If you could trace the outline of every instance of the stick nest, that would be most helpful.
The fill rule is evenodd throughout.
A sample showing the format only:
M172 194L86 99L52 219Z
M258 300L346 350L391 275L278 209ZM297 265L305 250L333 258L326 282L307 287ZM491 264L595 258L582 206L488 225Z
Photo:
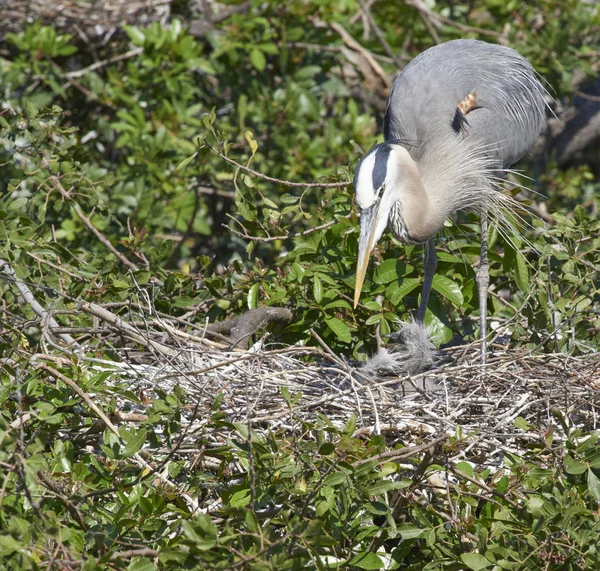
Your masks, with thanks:
M513 451L542 435L522 429L525 421L534 426L558 426L553 410L560 411L575 426L588 430L597 429L600 403L600 353L574 357L564 354L531 354L525 351L508 351L492 346L488 364L483 368L478 364L479 344L466 345L446 351L442 363L425 373L401 376L379 376L334 354L315 333L319 347L297 346L281 347L269 342L268 333L248 350L230 349L240 338L240 329L222 324L194 330L181 319L146 314L141 306L129 311L127 320L104 307L85 303L79 309L91 314L100 325L76 340L80 347L68 349L83 364L92 348L97 355L108 348L122 355L120 362L87 359L89 372L109 371L111 381L141 395L150 396L157 389L168 392L180 386L188 398L185 414L189 427L207 418L217 397L222 398L220 409L230 421L248 423L257 428L290 429L297 420L312 420L323 414L335 425L343 426L353 414L357 419L356 436L385 434L392 444L398 440L405 445L442 434L453 436L460 430L476 434L471 451ZM144 405L123 401L120 405L124 418L144 418ZM231 320L231 326L244 322L263 327L271 320L261 310L250 318ZM63 342L65 327L46 327L46 335L55 336L54 348ZM272 320L287 321L290 312L275 308L268 310ZM230 340L218 332L235 331Z

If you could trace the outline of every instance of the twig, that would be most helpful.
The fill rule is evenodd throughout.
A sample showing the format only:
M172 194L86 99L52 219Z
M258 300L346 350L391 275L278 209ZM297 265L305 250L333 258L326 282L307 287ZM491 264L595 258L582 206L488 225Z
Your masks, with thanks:
M230 216L230 218L239 224L244 229L243 233L233 229L225 224L222 226L226 228L233 234L244 239L260 242L270 242L278 240L283 240L292 239L308 235L318 231L326 229L336 224L339 221L334 220L301 232L286 234L288 235L261 237L249 235L244 226L236 219ZM344 218L350 218L351 214L343 217Z
M584 99L595 102L600 102L600 96L589 94L583 92L578 89L574 91L576 95Z
M475 33L492 37L499 39L502 39L502 34L498 32L494 31L462 24L433 11L420 0L404 0L406 5L413 7L421 14L431 21L432 19L441 31L441 24L443 23L456 28L465 33Z
M139 549L133 549L125 551L116 552L111 555L110 560L113 561L120 559L130 559L137 556L146 557L151 557L153 558L158 557L159 551L149 548L141 548Z
M291 187L310 188L336 188L348 186L352 182L324 183L301 183L279 179L265 175L228 157L204 141L202 147L205 147L209 149L215 154L230 164L253 175L266 181Z
M319 335L311 328L309 331L311 335L334 361L348 371L348 365L340 359L337 356Z
M101 243L127 267L134 271L138 271L139 269L137 265L129 260L114 247L110 242L93 224L90 219L83 212L77 203L72 200L71 193L74 187L68 190L65 190L58 176L52 176L50 179L55 187L65 199L71 202L71 205L77 215L84 224L98 239Z
M420 453L428 450L449 439L449 435L445 434L426 444L398 449L391 450L354 462L353 466L357 466L370 461L375 460L379 462L384 461L389 461L390 459L397 460L413 456Z
M12 267L5 261L0 258L0 271L4 268L4 272L15 285L26 303L30 305L35 314L48 322L49 326L59 328L60 325L52 316L37 300L27 285L17 277ZM70 345L78 346L77 342L73 337L65 333L57 336Z
M138 55L144 52L143 48L139 47L131 50L125 53L117 55L102 61L97 62L87 67L74 71L68 72L63 75L67 78L72 79L81 77L89 73L118 62Z
M385 39L381 30L375 21L370 10L368 5L363 0L359 0L359 3L369 23L373 29L376 36L378 40L388 55L399 69L403 67L402 61L397 56L391 48Z
M69 276L87 283L89 283L90 280L74 273L70 271L66 268L62 266L57 265L49 261L39 257L34 254L30 252L24 252L29 256L38 262L47 265L61 273L65 274Z
M334 22L329 24L329 27L335 31L340 36L344 43L346 51L343 52L347 59L357 67L365 78L371 89L382 95L386 96L391 86L391 82L386 73L377 62L372 54L357 41L352 36L341 24ZM317 25L324 27L325 23L317 22Z
M518 504L508 498L503 494L491 488L482 482L472 478L463 472L450 465L448 468L454 475L460 478L463 478L477 486L488 493L502 499L511 505L511 507L516 508L518 507Z
M148 348L152 348L161 354L168 357L175 357L179 352L170 347L146 337L141 334L133 327L115 314L96 304L88 302L80 301L78 304L78 309L95 316L116 328L126 336L130 338L135 342L140 344Z
M116 436L120 439L121 437L116 426L112 422L109 418L96 404L87 393L80 388L77 384L68 377L52 367L43 363L37 365L36 369L45 371L71 388L92 410Z
M287 47L310 50L326 52L330 52L343 53L343 46L333 45L323 45L300 42L287 42ZM371 53L372 57L377 60L389 64L395 64L395 59L390 57L375 53ZM412 58L405 55L399 55L398 57L405 62L409 62Z
M441 25L435 20L428 16L424 11L418 10L418 14L420 18L423 22L428 32L436 44L440 44L441 42L440 38L435 28L434 22L441 27Z
M45 487L49 489L60 502L64 505L67 510L76 521L83 531L87 531L88 529L84 519L78 509L60 489L57 484L46 475L43 471L39 470L36 474Z

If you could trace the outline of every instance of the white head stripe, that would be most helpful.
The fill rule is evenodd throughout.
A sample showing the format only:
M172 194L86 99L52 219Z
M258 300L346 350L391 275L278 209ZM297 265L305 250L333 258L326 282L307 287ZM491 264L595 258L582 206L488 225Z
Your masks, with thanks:
M361 161L355 176L355 184L356 200L360 208L362 209L370 207L374 202L376 198L376 191L378 190L373 188L373 174L375 163L377 150L374 152L369 152Z

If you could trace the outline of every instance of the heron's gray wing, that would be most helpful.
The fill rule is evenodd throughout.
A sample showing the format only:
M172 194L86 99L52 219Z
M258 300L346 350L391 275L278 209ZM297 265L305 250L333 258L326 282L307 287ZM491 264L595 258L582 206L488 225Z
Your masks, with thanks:
M419 55L400 73L390 92L384 125L385 139L400 139L418 162L425 153L435 153L439 146L466 137L477 142L482 149L488 149L500 168L508 167L522 157L533 144L539 135L545 116L544 89L528 61L512 49L475 40L456 40L433 47ZM465 117L466 125L456 124L456 107L471 93L476 93L476 107Z

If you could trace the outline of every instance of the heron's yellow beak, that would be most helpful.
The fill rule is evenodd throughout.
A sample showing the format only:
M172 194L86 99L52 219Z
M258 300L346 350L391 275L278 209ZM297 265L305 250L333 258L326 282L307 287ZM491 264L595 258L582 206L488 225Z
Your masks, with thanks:
M375 238L376 234L378 210L377 206L361 210L359 245L357 263L356 277L354 297L354 309L358 304L368 265L370 255L375 245L376 240Z

